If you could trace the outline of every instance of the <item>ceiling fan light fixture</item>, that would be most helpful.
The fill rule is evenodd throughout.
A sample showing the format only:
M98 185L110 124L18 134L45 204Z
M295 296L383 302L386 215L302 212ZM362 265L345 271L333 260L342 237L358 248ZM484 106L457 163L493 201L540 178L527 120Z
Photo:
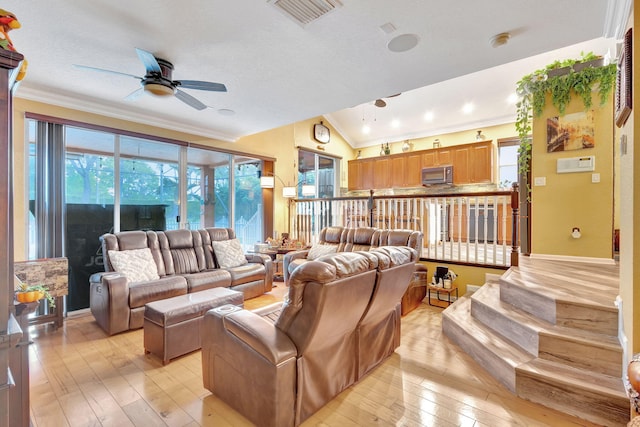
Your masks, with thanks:
M144 90L145 92L155 96L160 97L173 96L176 90L175 87L165 85L156 83L146 83L144 86Z

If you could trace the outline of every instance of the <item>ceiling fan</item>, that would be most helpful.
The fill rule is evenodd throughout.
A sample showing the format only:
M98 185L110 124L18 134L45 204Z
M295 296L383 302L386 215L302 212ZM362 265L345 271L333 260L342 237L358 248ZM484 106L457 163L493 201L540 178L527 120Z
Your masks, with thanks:
M227 92L225 84L204 81L190 80L172 80L172 72L174 68L172 63L163 59L157 58L151 53L136 47L136 52L139 58L144 65L146 71L144 77L137 76L126 73L87 66L73 64L77 68L128 76L140 80L141 87L124 98L131 101L146 92L159 97L174 96L186 104L198 110L203 110L207 108L205 104L189 94L179 89L181 88L220 92Z
M381 98L374 100L374 105L377 107L382 108L386 107L387 104L385 100ZM398 94L391 95L386 97L386 98L390 98L399 96L402 93L396 93Z

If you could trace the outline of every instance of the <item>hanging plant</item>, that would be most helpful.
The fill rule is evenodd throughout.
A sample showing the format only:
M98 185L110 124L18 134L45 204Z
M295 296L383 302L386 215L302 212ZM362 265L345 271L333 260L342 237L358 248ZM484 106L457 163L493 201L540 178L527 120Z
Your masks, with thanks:
M592 105L592 92L598 89L600 96L600 106L605 103L614 87L616 76L616 64L602 65L602 58L590 52L581 54L581 59L570 59L562 61L555 61L543 68L525 76L517 83L517 93L520 97L520 101L516 104L517 114L515 126L520 140L519 155L519 170L522 175L528 173L531 155L532 142L531 138L532 126L532 119L541 115L546 103L546 94L550 93L551 102L562 115L571 101L572 91L582 99L585 109L589 109Z

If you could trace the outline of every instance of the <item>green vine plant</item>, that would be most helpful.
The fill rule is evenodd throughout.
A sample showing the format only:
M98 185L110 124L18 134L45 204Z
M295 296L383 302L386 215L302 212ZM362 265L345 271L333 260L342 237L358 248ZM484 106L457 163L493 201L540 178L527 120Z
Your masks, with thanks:
M555 61L545 67L523 77L517 84L516 91L520 98L516 105L517 115L515 126L520 140L519 153L519 173L525 176L529 172L532 144L532 121L534 116L539 117L544 109L546 102L546 94L550 93L551 102L558 110L560 114L564 114L567 106L570 102L573 92L582 99L586 111L592 107L592 92L598 89L600 97L600 106L606 102L615 84L617 67L615 63L604 66L589 66L580 70L576 71L576 65L600 59L603 59L592 52L582 53L580 59L569 59L561 61ZM565 69L565 74L553 75L554 70Z

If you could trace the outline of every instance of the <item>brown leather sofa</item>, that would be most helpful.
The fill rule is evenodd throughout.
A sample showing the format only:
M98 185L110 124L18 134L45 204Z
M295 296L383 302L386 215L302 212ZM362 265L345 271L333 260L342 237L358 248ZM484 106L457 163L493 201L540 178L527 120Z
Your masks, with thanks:
M212 241L227 241L235 238L234 230L226 228L207 228L202 230L127 231L101 236L105 272L97 273L90 277L90 309L99 325L110 335L132 329L142 328L144 320L144 308L146 303L189 293L217 287L227 287L233 290L242 291L245 299L256 297L272 289L273 269L271 257L261 254L245 254L248 263L235 267L221 268L213 250ZM126 276L115 271L108 251L128 251L146 248L150 249L157 272L158 279L130 281Z
M332 247L337 252L367 251L380 246L408 246L416 250L419 256L422 249L423 233L419 231L407 230L387 230L370 227L346 228L339 226L324 227L319 233L317 245ZM294 269L309 260L310 249L288 252L283 259L283 269L285 281L288 281L288 277Z
M205 314L202 338L202 361L204 386L255 424L261 426L291 426L298 425L388 357L400 343L400 298L406 289L417 259L417 251L407 247L383 247L366 251L333 253L305 263L291 273L287 295L283 304L252 311L226 306L216 308Z

